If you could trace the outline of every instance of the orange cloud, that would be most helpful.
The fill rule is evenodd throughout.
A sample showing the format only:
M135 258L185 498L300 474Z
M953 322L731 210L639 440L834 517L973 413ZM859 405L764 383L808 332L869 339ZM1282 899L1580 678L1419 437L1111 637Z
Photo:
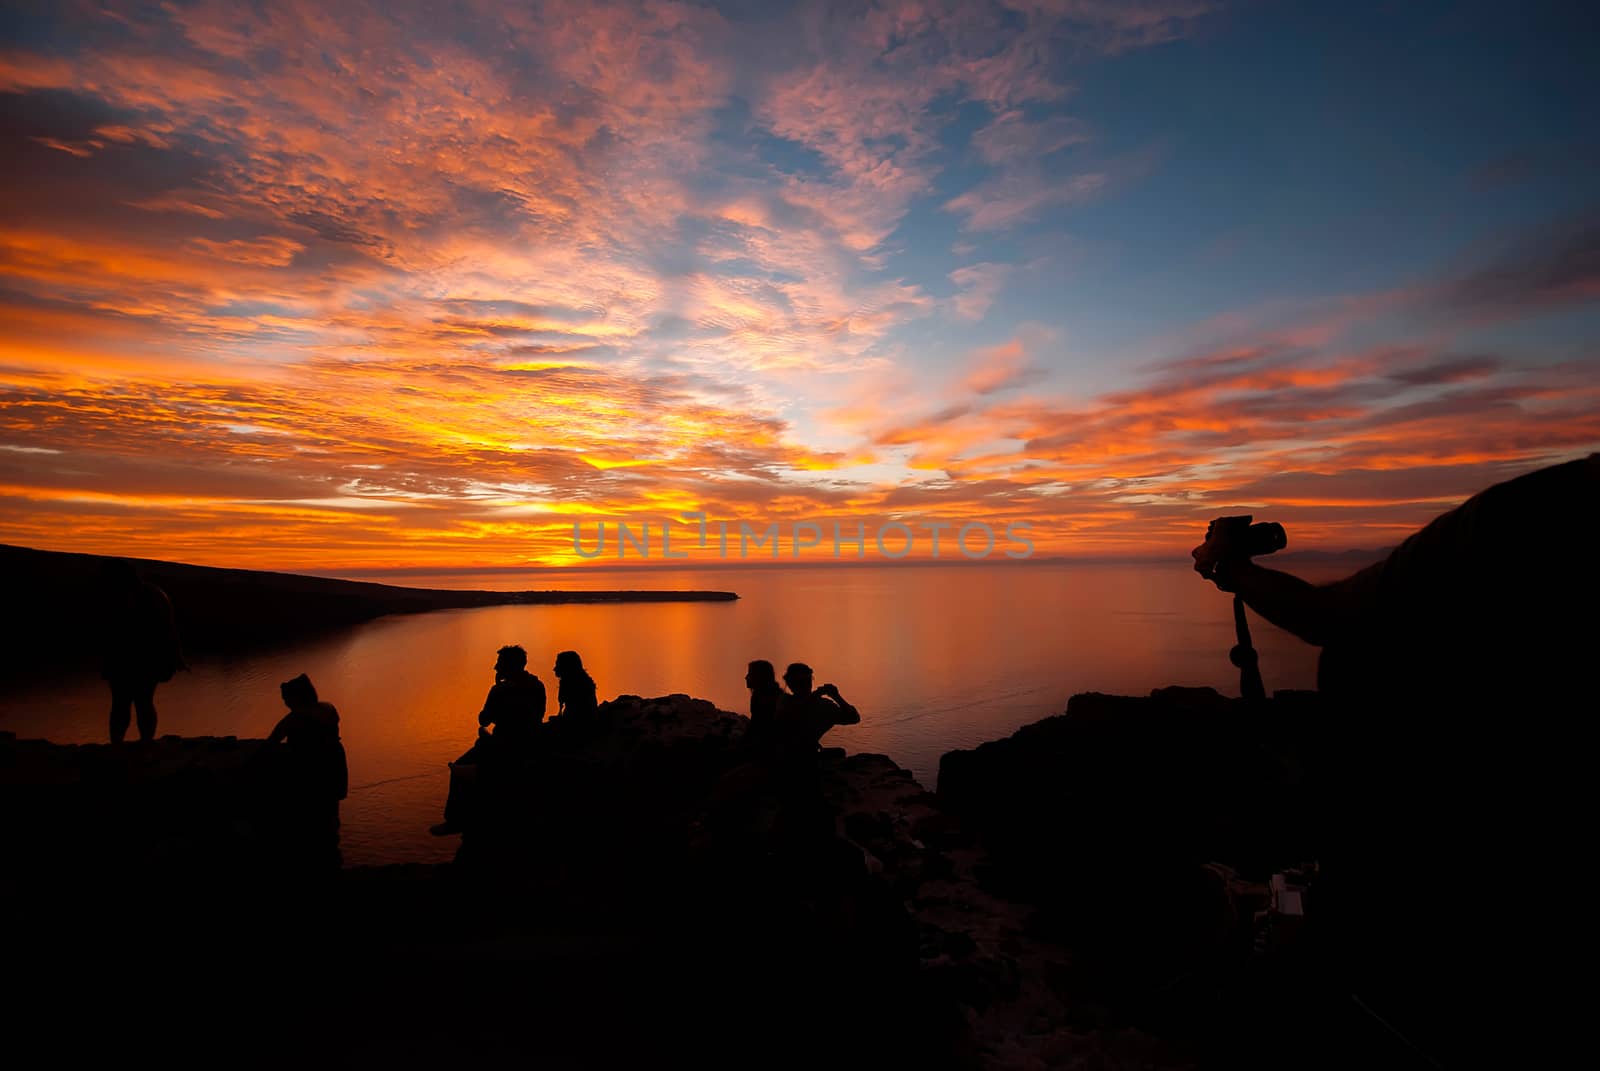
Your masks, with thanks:
M745 28L707 7L671 2L457 6L447 27L404 5L198 2L81 19L81 35L55 49L0 51L0 91L16 99L0 193L0 541L286 569L570 562L573 519L660 519L691 508L728 521L945 519L1031 522L1040 554L1166 553L1183 546L1208 514L1238 503L1295 523L1297 544L1384 542L1486 481L1600 443L1589 354L1566 364L1513 359L1426 329L1385 347L1351 339L1361 321L1423 306L1497 319L1592 298L1592 228L1552 236L1457 278L1339 302L1267 331L1239 313L1146 344L1135 360L1066 351L1053 334L1025 325L984 333L1027 267L995 258L927 270L906 255L903 226L919 206L950 230L1011 235L1049 206L1095 195L1135 164L1088 167L1074 157L1095 133L1071 116L1038 114L1071 98L1050 42L1066 38L1109 53L1180 36L1207 7L1197 3L872 4L849 12L806 5L782 26L786 62L753 63ZM978 110L977 132L963 151L950 149L951 100ZM981 176L959 193L938 183L954 153ZM1092 390L1083 373L1112 367Z

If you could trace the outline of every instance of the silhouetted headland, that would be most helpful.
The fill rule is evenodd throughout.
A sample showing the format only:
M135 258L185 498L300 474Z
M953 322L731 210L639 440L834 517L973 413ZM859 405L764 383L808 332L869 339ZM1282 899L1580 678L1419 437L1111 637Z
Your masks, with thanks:
M734 592L694 590L487 591L416 588L258 570L217 568L149 559L131 559L142 578L159 586L170 597L185 650L188 654L232 653L287 644L389 615L504 605L544 605L645 602L730 601L739 598ZM15 605L27 607L28 625L7 649L0 680L93 667L86 647L86 608L92 605L91 587L105 557L0 545L0 574Z

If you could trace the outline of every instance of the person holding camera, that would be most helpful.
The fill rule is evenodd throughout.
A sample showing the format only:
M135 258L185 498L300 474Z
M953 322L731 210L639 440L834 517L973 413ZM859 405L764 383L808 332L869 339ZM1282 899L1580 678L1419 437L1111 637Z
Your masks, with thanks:
M860 723L859 711L844 699L835 685L829 682L813 689L814 673L805 663L793 663L787 667L783 680L790 692L780 697L776 726L779 751L794 757L805 755L814 756L822 736L836 725L851 725Z
M1283 546L1282 534L1243 518L1219 518L1192 553L1197 572L1277 626L1321 648L1317 681L1329 714L1313 764L1323 811L1324 876L1316 893L1327 942L1361 1000L1417 1047L1446 1059L1465 1057L1478 1021L1503 1021L1508 1001L1539 993L1538 944L1513 893L1519 884L1536 882L1587 836L1575 817L1586 812L1588 773L1561 734L1568 719L1591 709L1600 583L1594 540L1600 521L1600 453L1497 483L1432 521L1374 564L1333 583L1317 585L1252 560Z
M1340 703L1413 700L1431 717L1449 700L1571 693L1581 665L1548 657L1584 647L1594 638L1594 620L1572 614L1592 609L1579 599L1594 592L1596 570L1592 550L1600 489L1600 453L1584 458L1526 474L1482 491L1410 536L1382 560L1338 581L1318 586L1252 560L1285 545L1279 525L1249 525L1250 518L1220 518L1208 528L1207 539L1192 551L1197 572L1280 628L1324 649L1318 672L1319 689Z
M825 842L833 836L833 817L822 797L817 760L821 738L835 726L859 724L861 715L830 682L813 688L813 670L802 662L787 666L783 679L789 691L780 693L768 743L773 786L780 801L773 835L778 842L802 851Z

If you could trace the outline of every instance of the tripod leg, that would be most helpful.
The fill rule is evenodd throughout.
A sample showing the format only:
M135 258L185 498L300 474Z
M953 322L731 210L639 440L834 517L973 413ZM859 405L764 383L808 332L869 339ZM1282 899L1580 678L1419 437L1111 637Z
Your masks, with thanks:
M1235 594L1233 604L1237 644L1230 652L1230 662L1240 669L1240 691L1243 698L1254 701L1264 700L1266 695L1258 664L1258 655L1252 645L1244 604L1239 596Z

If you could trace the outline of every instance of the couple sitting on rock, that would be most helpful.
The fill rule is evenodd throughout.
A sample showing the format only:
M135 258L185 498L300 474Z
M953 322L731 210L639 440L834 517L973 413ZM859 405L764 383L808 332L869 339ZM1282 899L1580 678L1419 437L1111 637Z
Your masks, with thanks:
M783 679L788 688L786 693L778 683L773 665L764 659L749 662L745 682L751 692L749 728L745 739L746 751L753 760L769 764L782 765L814 760L822 736L835 725L859 724L860 716L856 708L843 699L835 685L827 683L813 689L814 671L805 663L793 663L787 668Z
M478 740L450 766L451 780L444 821L431 827L432 834L442 836L458 833L472 819L477 774L487 770L491 776L514 768L531 755L547 710L546 688L538 676L527 670L527 654L520 645L500 647L494 667L495 679L478 718ZM585 670L577 651L562 651L556 657L553 670L559 681L557 718L565 729L585 730L594 723L598 706L595 682Z
M833 726L859 724L861 715L830 682L813 688L813 670L803 663L792 663L783 674L787 692L778 684L773 665L764 659L749 662L745 682L751 693L749 726L744 741L742 762L724 775L713 788L699 824L703 831L725 831L737 823L737 815L765 795L776 805L770 837L779 846L801 847L830 839L833 834L833 816L822 797L817 763L821 739Z

